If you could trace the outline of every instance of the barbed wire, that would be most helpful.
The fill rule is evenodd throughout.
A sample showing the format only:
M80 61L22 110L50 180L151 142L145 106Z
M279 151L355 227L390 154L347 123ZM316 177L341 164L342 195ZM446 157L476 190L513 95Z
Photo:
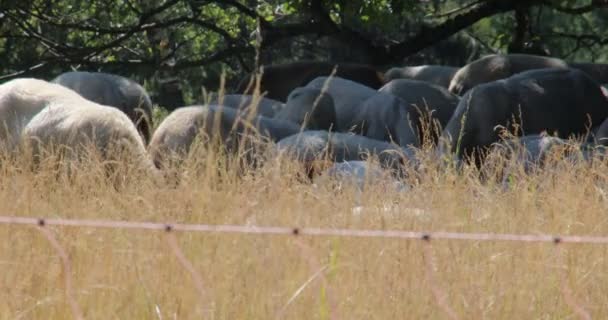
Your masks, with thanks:
M0 224L17 224L80 227L126 229L132 229L191 232L255 234L317 236L385 238L431 240L458 240L491 241L537 242L564 243L599 244L608 244L608 236L553 235L543 234L477 233L433 231L428 232L418 231L393 230L355 229L337 229L309 227L305 228L266 226L228 225L165 223L130 221L78 219L17 217L11 216L0 216Z
M309 236L387 238L414 240L422 240L424 244L423 257L425 261L426 279L430 287L437 306L442 309L449 319L460 319L447 300L447 292L440 287L436 274L432 252L431 239L436 240L500 241L553 243L557 251L556 256L561 261L562 253L560 244L567 243L592 244L608 244L608 236L551 235L543 234L472 233L435 231L429 232L394 230L352 229L304 228L265 226L193 224L106 220L47 218L0 216L0 224L35 226L47 239L60 257L64 268L66 296L74 319L83 319L82 312L75 298L71 275L72 265L68 254L47 227L52 226L152 230L165 232L168 246L184 269L190 273L202 307L210 300L201 275L183 253L173 232L177 231L184 232L225 233ZM282 318L287 308L309 283L317 279L328 286L324 273L328 267L316 263L308 246L301 242L296 242L299 250L310 266L313 274L291 297L287 303L278 311L278 318ZM567 282L567 276L562 274L560 290L566 303L581 319L591 319L591 315L575 298ZM338 319L337 303L329 293L329 286L326 291L330 309L330 319ZM204 308L208 313L211 308Z

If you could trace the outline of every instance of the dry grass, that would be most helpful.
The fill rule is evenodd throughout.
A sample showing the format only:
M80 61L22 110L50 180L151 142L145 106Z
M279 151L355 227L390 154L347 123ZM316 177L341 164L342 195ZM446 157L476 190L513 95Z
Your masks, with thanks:
M87 319L440 319L447 316L437 304L427 278L429 257L437 286L447 294L447 302L461 319L561 319L575 316L560 292L564 276L576 299L598 320L608 315L606 246L563 244L560 252L551 244L431 240L432 257L425 255L424 242L403 240L190 233L174 233L180 248L201 276L205 294L201 297L189 273L175 257L164 232L61 227L48 227L70 255L76 300ZM404 180L411 190L399 193L387 183L368 184L363 192L348 184L339 189L331 179L312 184L300 181L301 167L282 159L272 159L256 170L236 170L242 156L227 160L211 149L193 147L194 152L178 167L168 168L169 183L159 184L129 164L119 164L108 178L98 157L72 167L68 174L50 162L42 162L34 172L27 154L13 159L0 159L0 211L3 215L189 223L433 231L605 235L608 230L608 163L597 161L591 165L558 163L526 176L520 166L510 170L515 175L506 191L499 174L504 166L501 156L489 165L482 183L476 170L465 167L462 173L442 169L424 153L423 171ZM0 319L67 319L72 316L66 294L61 260L47 239L35 227L0 225Z
M466 168L462 174L438 169L427 159L424 172L405 181L414 186L407 192L398 193L383 184L370 184L362 194L349 186L337 191L331 181L312 185L297 181L294 164L273 159L262 168L237 176L229 164L209 152L193 156L173 172L180 177L179 185L159 185L131 168L120 186L108 182L98 163L89 162L68 176L49 168L34 172L27 169L27 159L4 160L0 174L0 212L9 215L195 223L314 227L522 233L606 235L608 200L605 193L608 171L606 163L553 165L548 169L512 180L510 190L503 190L500 181L492 179L481 183L475 170ZM175 258L163 232L51 227L53 233L71 256L76 299L87 319L266 319L280 317L287 319L445 319L445 314L437 305L425 273L424 242L403 240L184 233L175 234L181 249L202 276L205 293L201 298L189 274ZM560 290L564 274L575 298L597 319L608 315L606 246L564 244L562 257L552 244L450 241L431 241L435 277L451 306L461 319L558 319L574 317ZM61 260L44 236L34 227L0 225L0 319L64 319L72 317L66 298ZM323 273L296 294L301 286L320 269ZM359 213L352 210L357 205L363 208Z

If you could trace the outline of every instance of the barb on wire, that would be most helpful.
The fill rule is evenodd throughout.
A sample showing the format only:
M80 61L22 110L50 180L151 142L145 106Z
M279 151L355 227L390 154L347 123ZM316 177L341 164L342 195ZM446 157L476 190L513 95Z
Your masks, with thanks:
M198 292L200 301L199 301L201 308L209 313L213 312L210 304L208 308L205 308L205 301L208 300L207 294L204 287L202 277L197 271L191 262L187 258L182 251L174 234L172 231L172 225L167 225L165 229L166 231L166 240L169 247L170 248L180 264L189 272L191 276L195 286Z
M425 268L425 273L427 282L430 286L436 302L439 307L446 313L449 319L453 320L457 320L459 318L455 312L450 306L447 301L447 293L439 287L438 281L435 276L435 266L433 262L433 258L431 240L430 236L427 233L420 238L424 242L423 247L423 258L426 263Z
M83 318L81 310L75 298L73 290L72 281L72 271L70 259L67 253L60 244L54 236L51 231L45 228L45 220L40 219L37 224L38 224L37 228L45 237L61 258L64 270L65 289L66 297L69 303L73 317L78 320L82 320Z
M561 284L560 289L566 303L575 313L580 319L585 320L591 320L592 318L589 312L576 300L568 283L567 275L568 273L568 269L565 265L560 277L561 279ZM561 239L556 236L554 243L555 243L557 263L558 267L564 265L564 250L562 245L561 247Z

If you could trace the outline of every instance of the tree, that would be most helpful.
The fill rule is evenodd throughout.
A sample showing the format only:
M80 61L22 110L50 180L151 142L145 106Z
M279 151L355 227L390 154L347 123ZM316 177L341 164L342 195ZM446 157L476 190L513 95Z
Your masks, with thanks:
M23 76L50 78L68 69L95 70L123 74L144 83L155 92L163 79L177 78L185 85L190 99L200 94L199 87L216 90L221 72L226 72L229 86L245 72L255 69L256 64L277 63L301 58L368 63L381 68L404 63L438 63L460 65L482 54L492 52L523 52L545 48L553 55L570 59L603 60L607 58L601 50L606 44L607 0L444 0L340 0L336 1L314 0L266 1L246 0L166 0L161 3L150 0L24 0L19 2L13 1L0 8L0 81ZM571 22L564 25L564 15Z

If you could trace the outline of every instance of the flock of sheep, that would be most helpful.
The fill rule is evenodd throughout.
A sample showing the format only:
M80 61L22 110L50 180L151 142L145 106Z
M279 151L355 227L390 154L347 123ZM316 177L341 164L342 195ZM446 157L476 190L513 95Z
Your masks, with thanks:
M67 154L65 161L77 160L82 148L93 146L105 160L113 160L118 152L156 175L168 162L185 157L195 144L217 142L227 151L248 150L246 156L268 151L300 161L312 172L320 159L336 163L330 172L342 172L363 176L368 168L365 159L371 155L376 156L381 167L395 169L416 165L416 150L428 145L439 158L483 164L487 151L497 146L521 142L527 151L524 161L537 163L552 146L565 143L562 139L575 137L583 141L580 151L586 154L608 144L608 92L601 85L608 82L608 65L588 63L568 63L560 59L522 54L486 56L460 68L433 65L393 68L383 73L370 66L319 62L302 62L264 67L260 77L245 76L234 93L213 97L208 103L174 109L153 131L151 100L143 88L129 79L104 73L68 72L50 81L29 78L15 79L0 85L0 143L4 152L17 153L23 144L30 145L40 159L46 150L59 148ZM249 143L252 137L273 143ZM503 140L514 136L521 136L516 140Z

